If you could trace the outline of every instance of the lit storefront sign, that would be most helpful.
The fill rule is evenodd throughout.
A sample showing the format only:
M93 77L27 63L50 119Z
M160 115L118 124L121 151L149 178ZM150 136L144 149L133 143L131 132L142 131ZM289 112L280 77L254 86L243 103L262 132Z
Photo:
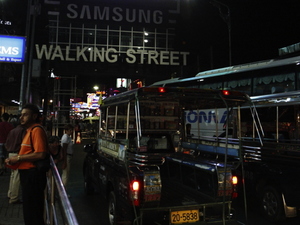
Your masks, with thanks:
M116 81L116 87L119 88L128 88L129 84L131 83L131 79L123 78L117 78Z
M23 63L24 62L25 54L25 49L26 37L14 36L0 35L0 62L2 62Z

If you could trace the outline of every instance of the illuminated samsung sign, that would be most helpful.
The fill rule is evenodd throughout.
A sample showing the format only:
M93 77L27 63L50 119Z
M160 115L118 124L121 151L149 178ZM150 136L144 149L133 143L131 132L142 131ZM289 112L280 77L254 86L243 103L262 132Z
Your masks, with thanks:
M133 0L122 1L118 0L100 0L102 1L88 0L83 1L77 0L45 0L45 4L50 6L47 8L49 9L48 14L51 15L59 16L59 20L66 21L90 22L93 21L98 23L102 22L129 24L133 24L136 26L137 24L152 25L168 25L176 23L176 19L180 11L180 0L173 0L155 1L155 3L150 0L147 1Z
M25 54L25 48L26 38L24 37L14 36L0 35L0 62L2 62L23 63L24 62Z
M120 22L124 21L130 23L144 23L148 24L150 23L159 24L163 24L163 16L164 14L162 10L153 10L137 9L133 9L117 7L104 7L96 6L82 5L82 6L74 4L68 4L67 9L68 13L65 15L70 19L77 19L98 20L102 20Z

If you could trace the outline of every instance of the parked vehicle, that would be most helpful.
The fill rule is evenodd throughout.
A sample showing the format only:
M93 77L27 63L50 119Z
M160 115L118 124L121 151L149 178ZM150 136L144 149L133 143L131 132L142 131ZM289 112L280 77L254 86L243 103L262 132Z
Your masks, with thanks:
M260 209L261 213L268 219L272 221L280 221L292 217L297 217L300 213L300 183L296 177L300 171L299 167L300 131L300 101L299 70L300 56L293 56L249 63L199 72L196 76L187 78L176 78L155 82L152 86L177 87L184 87L211 88L231 90L232 89L241 91L249 94L256 107L253 113L258 113L261 121L257 121L257 125L262 125L255 131L251 127L252 116L244 112L240 112L243 121L241 135L243 147L241 152L244 160L242 166L238 171L239 179L246 181L241 185L241 190L246 190L244 200L247 202L253 201L255 207ZM234 134L235 124L231 124L234 129L230 129L231 137L239 137ZM251 118L247 124L247 117ZM196 127L198 122L195 122ZM249 196L247 200L246 195Z
M264 217L271 221L275 222L282 221L288 218L299 216L300 204L300 182L297 177L300 172L299 120L300 116L299 103L300 92L293 92L251 97L252 101L255 106L255 113L257 113L260 119L261 126L263 133L261 134L263 145L259 144L257 133L248 130L242 139L243 146L242 150L243 160L243 168L239 168L237 176L245 180L245 193L249 202L254 206L258 208ZM241 123L243 127L252 122L245 120ZM246 112L242 111L242 115L247 119Z
M238 138L231 142L229 138L229 116L231 122L238 125L239 129L235 133L241 133L240 117L230 114L230 112L239 112L241 105L250 103L249 97L243 93L231 91L206 90L191 88L177 88L143 87L116 95L105 99L100 107L101 111L99 131L96 143L85 146L86 156L83 167L85 190L88 195L98 190L108 200L108 218L111 225L118 224L180 224L184 223L197 224L213 223L218 224L236 224L232 202L233 198L237 198L237 178L231 174L241 165L240 155L241 145Z

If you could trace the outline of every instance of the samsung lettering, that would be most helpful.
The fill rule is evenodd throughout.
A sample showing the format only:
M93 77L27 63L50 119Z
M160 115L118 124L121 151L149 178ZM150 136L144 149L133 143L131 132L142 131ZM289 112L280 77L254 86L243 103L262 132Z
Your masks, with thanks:
M67 7L68 13L66 14L69 19L81 19L96 20L100 20L120 22L125 21L131 23L146 23L163 24L163 12L159 10L155 10L133 9L128 8L124 9L120 7L112 7L114 8L106 7L93 6L85 5L79 6L75 4L69 4Z

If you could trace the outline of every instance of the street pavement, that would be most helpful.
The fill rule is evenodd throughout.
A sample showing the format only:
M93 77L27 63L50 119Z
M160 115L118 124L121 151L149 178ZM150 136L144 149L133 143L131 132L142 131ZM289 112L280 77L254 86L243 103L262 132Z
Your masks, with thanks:
M72 163L70 176L69 183L66 190L70 197L69 199L73 208L75 214L77 218L78 224L91 225L108 225L107 221L105 221L103 213L105 210L105 202L103 198L98 194L86 196L84 192L84 186L82 170L82 165L85 154L83 151L84 144L93 142L89 139L84 139L81 144L74 144L74 154ZM0 225L23 225L23 211L22 204L9 204L9 200L7 197L7 193L9 184L10 176L10 170L7 170L7 172L0 176Z
M84 145L88 143L92 143L93 140L89 139L83 139L81 144L76 144L74 148L74 154L71 167L70 180L69 184L66 189L67 193L71 196L69 200L70 200L72 206L78 221L79 225L108 225L106 210L106 202L104 198L98 193L94 193L93 195L86 195L84 192L83 165L83 161L86 153L83 150Z
M87 196L84 192L84 185L82 167L85 154L83 150L84 145L93 141L89 139L84 139L81 144L74 144L74 155L72 161L69 183L66 190L68 195L70 195L69 199L77 219L79 225L108 225L105 199L97 192L92 195ZM0 176L0 225L24 225L23 221L22 204L17 204L13 205L8 203L7 193L9 181L10 171ZM235 203L232 207L236 209L237 214L238 224L243 225L273 225L269 222L260 217L256 209L250 209L248 212L248 220L246 223L244 214L243 205ZM299 217L279 223L279 225L299 225L300 221Z
M23 221L23 217L22 204L9 204L9 200L7 196L8 187L10 178L10 171L7 171L7 172L0 176L0 225L20 225L24 224Z

